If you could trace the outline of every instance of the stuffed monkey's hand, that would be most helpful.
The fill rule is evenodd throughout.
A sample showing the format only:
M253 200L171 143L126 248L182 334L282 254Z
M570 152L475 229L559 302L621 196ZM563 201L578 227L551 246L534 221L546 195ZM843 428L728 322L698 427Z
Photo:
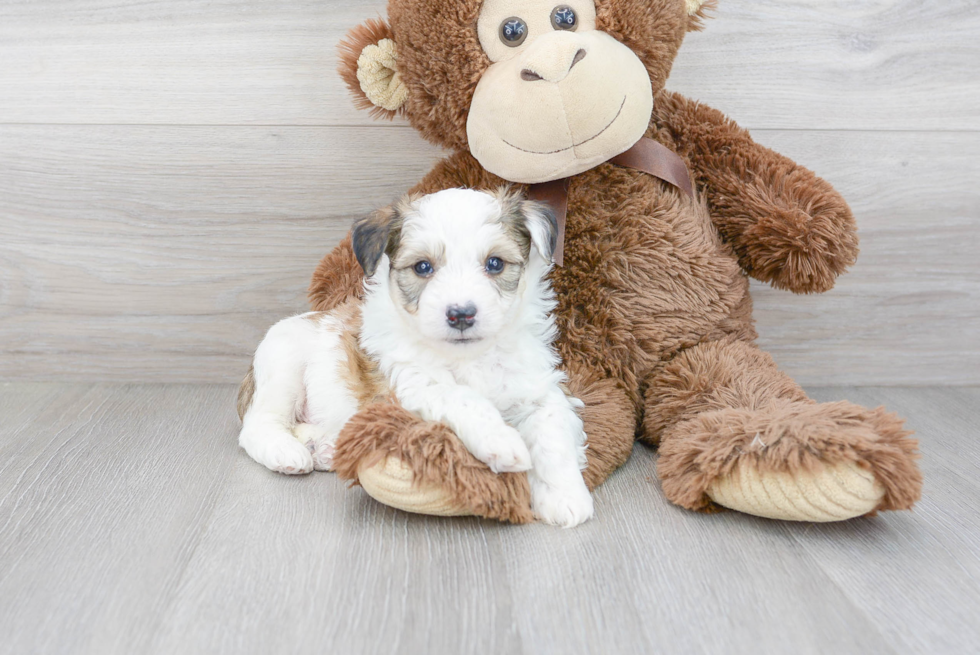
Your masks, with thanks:
M665 128L674 140L674 149L689 161L697 188L705 194L713 221L726 241L732 246L744 271L753 277L777 287L799 293L823 292L833 287L836 278L857 260L858 244L855 221L847 204L831 185L795 162L752 141L747 132L718 111L668 92L661 92L655 101L654 127Z

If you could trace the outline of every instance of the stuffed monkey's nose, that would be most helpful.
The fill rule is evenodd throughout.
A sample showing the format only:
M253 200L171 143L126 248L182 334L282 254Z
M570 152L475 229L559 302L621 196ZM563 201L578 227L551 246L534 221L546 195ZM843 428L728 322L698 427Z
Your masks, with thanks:
M527 52L522 63L520 76L522 80L531 82L542 80L554 83L560 82L569 74L573 67L584 59L587 55L587 50L580 45L581 41L568 32L555 32L549 37L541 37Z

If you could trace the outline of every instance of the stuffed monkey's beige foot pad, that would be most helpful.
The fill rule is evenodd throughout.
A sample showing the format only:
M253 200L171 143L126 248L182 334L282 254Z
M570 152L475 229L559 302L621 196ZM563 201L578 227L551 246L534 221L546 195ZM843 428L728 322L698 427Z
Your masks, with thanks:
M373 465L358 467L357 477L360 484L371 497L383 504L408 512L440 516L464 516L473 514L453 500L449 491L436 485L414 484L411 468L395 457L388 457Z
M846 520L873 512L878 508L885 494L885 488L875 478L871 471L863 469L853 462L843 462L812 472L801 471L796 473L766 471L762 474L753 466L738 464L730 473L715 480L707 490L708 496L719 505L745 513L767 518L798 521L827 522Z

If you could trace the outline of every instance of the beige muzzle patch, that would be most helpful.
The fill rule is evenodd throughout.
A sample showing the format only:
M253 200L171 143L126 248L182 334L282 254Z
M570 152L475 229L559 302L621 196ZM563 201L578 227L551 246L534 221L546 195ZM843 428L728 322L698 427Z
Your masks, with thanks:
M386 110L397 111L408 98L408 90L396 69L397 51L395 43L392 39L382 39L376 44L369 45L362 50L357 62L357 78L366 97L375 105Z

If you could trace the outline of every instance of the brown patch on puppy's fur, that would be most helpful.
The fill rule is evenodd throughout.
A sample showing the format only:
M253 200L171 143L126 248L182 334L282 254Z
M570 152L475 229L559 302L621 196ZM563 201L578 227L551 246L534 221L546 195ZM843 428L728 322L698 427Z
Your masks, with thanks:
M361 307L359 303L349 302L330 313L344 325L341 335L341 345L346 355L342 364L341 375L348 382L348 387L356 398L360 409L371 403L381 402L390 399L391 395L390 387L377 362L369 357L360 347L358 339L361 330L362 320Z
M501 207L501 216L499 221L509 239L518 247L520 260L523 264L528 259L532 242L530 231L527 224L527 217L522 207L523 200L520 193L504 186L493 195Z
M499 274L489 276L501 293L513 293L518 289L523 272L529 258L532 245L532 235L529 222L537 217L543 218L547 226L540 226L547 230L544 256L548 259L554 250L557 230L554 216L550 208L538 202L524 200L520 191L511 187L502 187L492 194L501 206L501 214L499 222L504 232L505 240L492 245L487 255L499 257L505 264L504 268Z
M444 245L440 244L433 250L419 250L406 247L392 251L389 255L392 262L392 267L389 274L399 295L402 306L410 313L414 314L417 310L420 298L432 276L419 276L414 269L415 265L421 261L429 261L436 270L444 264L445 258Z
M391 270L391 276L394 281L402 305L408 313L414 314L417 312L420 299L427 285L429 278L422 277L415 273L412 266L396 269Z
M513 294L518 290L525 268L525 264L523 261L516 263L507 258L506 248L497 248L491 251L493 255L501 258L504 263L503 270L495 274L488 274L489 278L496 288L501 297Z
M246 375L240 385L237 398L237 410L240 421L242 420L250 407L254 396L255 388L254 368L250 365L249 369Z

